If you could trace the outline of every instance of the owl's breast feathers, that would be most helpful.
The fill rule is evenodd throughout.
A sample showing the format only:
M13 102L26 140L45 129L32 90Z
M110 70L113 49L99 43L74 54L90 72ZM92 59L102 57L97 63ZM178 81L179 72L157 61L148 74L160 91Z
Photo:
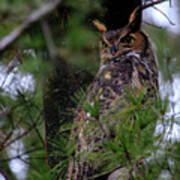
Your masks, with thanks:
M103 65L100 68L94 81L89 88L87 94L87 98L90 103L94 102L98 100L100 101L100 115L114 106L118 99L119 99L125 94L125 90L133 91L137 95L143 91L141 90L146 90L147 96L151 96L158 88L158 74L156 66L155 61L149 61L145 58L140 58L138 54L129 53L129 55L125 55L124 57L116 58L109 64Z
M120 101L121 101L126 94L126 90L132 90L137 96L145 88L147 96L153 96L153 93L157 91L158 87L158 75L156 65L153 57L151 60L144 58L137 54L130 53L115 59L108 64L102 65L101 66L93 82L88 89L86 95L87 101L91 107L90 110L86 109L82 107L78 108L77 113L75 119L75 124L77 124L77 128L74 129L73 137L78 144L76 152L76 159L79 153L84 152L89 152L98 151L96 144L100 144L111 134L107 134L107 125L114 125L109 123L107 118L105 117L108 112L113 111L120 111L123 107ZM94 167L93 162L86 162L89 160L85 159L83 161L83 156L78 160L82 163L88 164L88 166L82 165L78 166L74 161L73 165L69 167L69 174L75 173L74 174L75 179L81 179L80 176L88 177L88 173L92 173L89 167ZM93 116L92 107L99 108L98 115ZM97 103L100 107L94 107ZM107 123L103 119L107 119ZM77 170L79 172L74 172ZM77 177L75 174L78 174Z

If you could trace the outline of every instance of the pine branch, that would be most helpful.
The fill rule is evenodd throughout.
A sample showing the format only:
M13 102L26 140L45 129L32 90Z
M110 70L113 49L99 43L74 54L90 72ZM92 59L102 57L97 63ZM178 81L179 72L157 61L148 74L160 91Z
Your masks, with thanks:
M42 114L42 112L40 112L39 116L37 118L31 126L29 126L29 128L18 136L13 139L9 141L7 140L10 138L5 138L5 139L0 145L1 149L3 150L8 147L8 146L12 144L18 140L24 137L34 130L36 126L39 126L37 125L41 124L41 120L40 122L39 120Z
M39 151L43 149L43 147L35 147L37 148L33 148L21 153L22 154L19 154L15 156L8 158L0 159L0 162L9 161L11 161L15 159L19 159L23 157L21 156L24 156L28 154L35 153L33 152Z
M22 25L21 25L6 36L0 41L0 52L2 52L4 50L16 40L19 36L35 22L36 22L51 12L58 7L62 0L58 0L48 3L31 14L25 19Z

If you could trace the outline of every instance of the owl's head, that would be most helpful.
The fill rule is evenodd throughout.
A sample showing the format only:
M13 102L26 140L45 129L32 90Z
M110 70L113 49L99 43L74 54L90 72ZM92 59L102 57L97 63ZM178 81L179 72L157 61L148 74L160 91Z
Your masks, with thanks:
M146 34L141 30L141 8L137 7L132 13L129 18L129 20L128 24L124 27L120 29L109 31L107 31L107 29L105 25L100 23L99 21L94 21L94 23L97 28L101 33L100 50L101 63L104 64L108 63L112 60L117 58L128 53L132 52L136 54L142 55L145 51L147 47L148 43L148 39Z

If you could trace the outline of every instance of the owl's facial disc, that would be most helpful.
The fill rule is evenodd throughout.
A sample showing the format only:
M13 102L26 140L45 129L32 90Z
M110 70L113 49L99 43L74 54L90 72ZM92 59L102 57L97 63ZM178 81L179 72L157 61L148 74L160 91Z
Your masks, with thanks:
M100 49L101 61L106 64L115 59L130 52L141 55L144 50L146 41L144 38L143 32L142 31L132 32L128 32L127 29L122 29L124 30L110 31L108 32L103 35L100 44Z
M116 31L107 31L107 30L106 26L97 21L93 21L95 25L101 33L102 37L102 40L100 44L100 51L101 61L103 62L107 62L119 57L130 52L140 54L144 51L146 42L145 41L143 33L141 30L141 16L142 12L141 7L138 7L134 9L129 18L128 24L124 27L120 29L114 30Z

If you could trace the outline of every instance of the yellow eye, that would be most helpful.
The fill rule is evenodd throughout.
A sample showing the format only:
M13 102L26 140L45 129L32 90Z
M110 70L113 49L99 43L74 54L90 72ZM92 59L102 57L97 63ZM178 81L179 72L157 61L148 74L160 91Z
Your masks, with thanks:
M134 43L135 41L135 39L133 38L131 38L130 43Z
M119 41L122 43L126 43L131 44L135 42L135 38L131 36L128 35L124 37Z

